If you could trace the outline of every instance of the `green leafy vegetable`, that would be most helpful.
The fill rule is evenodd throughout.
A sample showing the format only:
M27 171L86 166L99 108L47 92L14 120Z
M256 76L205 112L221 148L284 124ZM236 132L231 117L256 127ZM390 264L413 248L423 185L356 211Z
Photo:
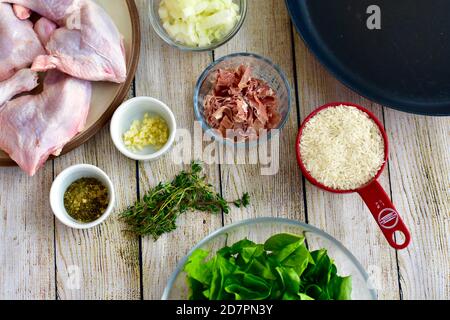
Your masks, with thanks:
M247 207L250 203L250 197L248 193L244 193L242 198L235 201L234 200L234 205L239 208L243 207Z
M202 250L198 250L193 253L185 265L184 270L187 274L187 280L190 290L190 299L195 300L345 300L351 299L352 283L350 277L342 277L337 274L337 268L325 249L310 252L305 245L305 240L303 236L283 233L272 236L263 244L257 244L247 239L242 240L230 246L225 246L208 260L209 252Z
M173 181L168 183L160 183L154 188L144 195L143 200L136 202L134 206L130 206L119 215L130 227L130 231L137 235L144 236L151 235L156 241L162 234L170 232L176 229L176 221L179 215L191 210L206 212L217 214L222 212L228 214L230 210L229 202L224 199L215 191L213 186L206 182L206 176L201 175L202 167L200 163L195 162L191 164L191 171L183 171L175 177ZM231 202L240 207L245 207L249 205L250 200L247 192L241 199Z

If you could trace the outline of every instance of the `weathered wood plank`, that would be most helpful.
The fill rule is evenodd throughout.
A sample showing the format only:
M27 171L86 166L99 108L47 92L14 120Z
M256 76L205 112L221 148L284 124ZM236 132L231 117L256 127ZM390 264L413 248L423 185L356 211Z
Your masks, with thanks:
M186 53L170 47L164 43L154 32L146 19L141 20L142 38L141 63L136 78L136 95L141 96L151 96L165 102L174 112L179 128L189 129L192 134L193 131L194 114L193 109L193 94L196 80L212 59L208 53ZM160 299L164 288L170 275L174 270L178 262L191 248L195 244L212 231L221 226L221 215L213 216L209 214L195 213L188 213L178 219L178 230L162 237L156 243L150 238L142 238L143 270L143 286L145 299ZM174 164L170 154L156 161L139 164L141 197L149 189L161 181L171 180L184 166ZM219 189L219 179L217 165L211 165L205 169L209 177L209 181ZM140 0L136 2L143 17L149 11L150 1Z
M391 143L391 154L390 173L393 197L398 209L403 215L412 235L412 244L404 251L399 252L400 283L404 299L450 299L450 293L450 184L450 119L419 116L388 110L386 114L386 125Z
M283 68L293 85L297 82L301 119L318 106L331 101L353 101L369 108L382 119L384 114L391 147L389 169L382 175L382 183L388 192L392 189L393 200L412 232L413 242L407 250L398 252L399 275L397 271L396 253L386 243L364 205L356 195L343 196L325 193L306 183L305 191L295 160L295 137L298 125L295 101L289 122L281 134L280 171L276 176L260 176L260 166L244 165L223 165L220 173L214 164L206 168L211 182L218 187L222 175L224 197L232 199L249 190L253 204L249 209L235 210L224 219L226 223L259 216L280 216L307 221L333 235L350 249L372 275L381 299L397 299L401 296L406 299L450 299L450 293L450 198L449 119L445 118L432 118L410 115L382 108L349 91L328 74L305 47L302 41L295 35L295 67L293 61L289 20L282 0L249 1L249 14L242 30L232 41L215 52L216 57L239 51L255 52L271 58ZM121 232L125 227L117 218L117 212L135 200L137 192L136 163L121 156L111 144L107 127L87 144L55 161L55 174L72 164L84 162L98 165L110 175L117 189L118 205L115 213L104 225L89 231L75 231L55 222L47 199L54 173L51 161L34 178L28 178L16 168L2 168L0 176L0 293L0 299L137 299L142 295L146 299L159 299L170 275L183 255L206 234L220 227L222 217L190 212L179 219L179 229L155 242L146 238L142 240L143 293L140 289L139 241ZM147 18L149 1L139 0L143 43L140 66L137 77L137 94L154 96L166 102L175 112L179 126L193 131L192 97L195 80L212 59L210 55L183 53L164 44L153 32ZM155 162L139 164L139 184L141 194L160 181L166 181L184 167L173 164L169 155ZM77 270L81 273L79 289L75 289ZM306 193L306 213L302 192Z
M73 152L55 160L55 174L74 164L86 163L96 165L105 171L110 177L116 189L116 209L107 221L94 229L82 231L71 229L58 222L56 224L57 295L59 299L140 299L139 244L138 239L123 232L126 227L117 217L118 212L135 201L137 192L136 165L134 161L127 159L116 150L109 135L109 126L106 126L100 133L87 143ZM130 95L134 94L132 89Z
M283 1L274 0L268 1L250 1L246 21L237 36L224 46L215 51L217 58L232 53L245 51L260 54L267 57L279 65L286 74L291 85L293 97L292 102L292 111L285 127L280 134L280 148L279 155L271 155L279 158L279 170L276 175L261 176L261 167L268 167L262 164L256 165L228 164L221 166L224 198L235 199L241 196L243 192L249 192L251 199L251 206L246 209L235 210L225 218L226 224L244 219L266 216L283 217L305 221L304 210L302 180L296 163L295 150L295 141L298 128L293 72L294 72L290 26L290 21Z
M370 274L381 299L396 299L400 297L399 292L397 268L395 251L388 245L369 212L358 195L337 195L321 191L307 182L306 190L308 222L328 232L344 244L356 257ZM295 49L297 72L297 80L302 120L316 108L329 102L338 101L345 101L357 103L370 109L382 120L383 116L381 107L364 99L347 89L331 76L317 61L306 47L299 36L295 33ZM381 178L381 182L389 194L389 179L387 170Z
M54 218L49 206L48 196L52 181L52 163L51 161L31 179L17 167L11 168L1 168L0 177L0 299L55 299L54 234Z

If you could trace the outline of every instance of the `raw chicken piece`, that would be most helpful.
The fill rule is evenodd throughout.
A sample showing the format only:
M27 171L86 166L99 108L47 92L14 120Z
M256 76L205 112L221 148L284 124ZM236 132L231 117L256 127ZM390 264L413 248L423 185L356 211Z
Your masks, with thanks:
M69 11L75 10L79 0L0 0L0 2L17 4L23 7L28 8L42 16L47 18L58 23L58 24L62 24L65 18L71 12Z
M90 105L91 95L91 82L77 79L56 71L50 71L44 81L44 90L40 95L32 96L23 96L6 103L0 111L0 147L27 173L31 176L43 165L50 155L59 153L63 147L67 143L84 128Z
M31 10L20 5L14 4L13 6L13 10L16 16L21 20L25 20L31 17Z
M125 55L123 44L123 39L114 23L104 10L92 1L83 0L80 11L74 13L70 16L66 18L66 25L72 24L71 26L58 29L55 31L46 46L47 52L50 54L46 56L40 56L34 61L32 69L36 71L44 71L56 68L66 73L78 78L94 81L109 81L119 83L125 82L127 72L126 68Z
M44 17L42 17L34 24L34 29L40 40L43 45L45 46L48 42L53 33L57 28L56 24L50 20Z
M78 78L94 81L108 81L120 83L125 82L127 71L123 38L109 15L98 5L94 1L88 0L0 0L22 5L63 26L55 31L46 46L48 55L39 56L33 63L32 69L36 71L44 71L52 69L57 69Z
M24 21L17 19L10 4L0 3L0 82L11 77L19 70L28 67L38 55L43 55L45 51L32 27L32 23L29 21Z
M22 69L16 73L13 77L0 83L0 109L3 104L7 102L12 98L17 95L21 93L30 91L37 87L38 83L38 77L37 73L28 69Z

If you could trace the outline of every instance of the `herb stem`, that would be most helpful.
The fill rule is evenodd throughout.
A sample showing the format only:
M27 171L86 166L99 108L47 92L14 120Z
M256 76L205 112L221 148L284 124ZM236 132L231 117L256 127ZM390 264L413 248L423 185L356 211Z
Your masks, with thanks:
M162 234L176 230L176 221L179 215L188 211L197 211L208 212L215 214L222 212L226 214L231 210L229 204L233 204L238 207L245 207L249 205L249 197L247 192L241 199L231 202L227 202L214 190L213 186L206 182L206 176L201 176L202 167L200 163L192 162L190 171L183 171L174 178L172 182L158 185L145 194L142 200L135 203L120 214L120 218L126 222L129 226L129 231L137 235L144 236L151 235L156 241Z

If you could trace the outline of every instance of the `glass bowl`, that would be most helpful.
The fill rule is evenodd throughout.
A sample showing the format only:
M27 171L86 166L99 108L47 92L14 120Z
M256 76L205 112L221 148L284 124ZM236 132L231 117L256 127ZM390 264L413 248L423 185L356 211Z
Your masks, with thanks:
M315 250L323 248L327 249L329 255L334 261L337 267L339 276L352 276L352 300L377 300L376 291L371 288L369 277L361 265L357 260L343 245L331 236L323 231L314 227L297 221L279 218L257 218L236 223L225 227L214 232L198 243L187 255L180 263L175 271L172 275L165 289L162 299L167 300L186 300L188 297L188 287L186 281L186 274L183 270L185 264L192 253L198 249L203 249L214 253L221 248L246 238L257 243L264 243L270 236L280 233L284 233L301 234L305 236L307 244L310 250Z
M235 53L223 57L217 60L207 67L198 80L195 88L194 97L194 108L196 119L201 123L203 130L217 141L230 145L245 146L249 144L251 146L257 144L262 136L255 140L236 142L225 138L218 132L210 127L206 121L204 115L204 99L212 90L217 74L217 69L234 69L242 65L250 66L252 71L252 77L266 81L277 93L279 104L279 110L281 117L281 122L276 129L281 130L285 125L288 119L291 108L291 88L288 80L281 68L268 59L259 55L251 53ZM267 135L268 141L272 135L269 129Z
M247 12L247 0L233 0L233 2L239 5L240 11L239 13L240 17L239 21L236 24L225 37L218 41L212 43L208 46L204 47L194 47L185 45L176 41L172 39L164 28L160 19L158 11L160 4L161 0L152 0L152 3L150 7L150 21L155 31L159 36L162 39L168 44L179 49L183 51L195 51L193 52L209 51L213 50L223 45L233 38L238 32L244 23Z

